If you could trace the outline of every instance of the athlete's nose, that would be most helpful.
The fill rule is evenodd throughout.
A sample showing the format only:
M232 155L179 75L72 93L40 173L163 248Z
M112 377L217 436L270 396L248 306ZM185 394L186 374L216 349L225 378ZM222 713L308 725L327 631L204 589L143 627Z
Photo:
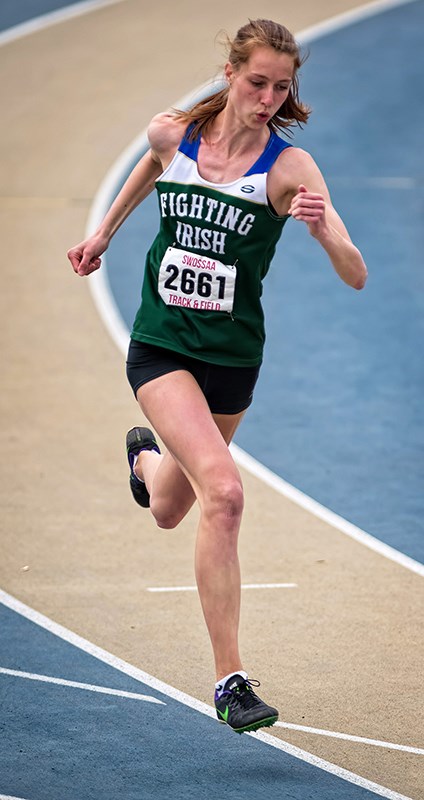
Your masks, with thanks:
M261 100L262 104L267 108L271 107L273 103L273 90L270 86L270 88L265 89L262 95Z

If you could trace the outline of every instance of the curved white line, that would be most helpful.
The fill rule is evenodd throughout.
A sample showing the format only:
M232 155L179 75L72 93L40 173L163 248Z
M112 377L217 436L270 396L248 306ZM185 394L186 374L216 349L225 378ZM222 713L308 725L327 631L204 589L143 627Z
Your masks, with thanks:
M242 467L279 493L336 529L370 549L412 571L424 577L424 565L418 562L349 522L312 498L299 490L274 473L232 442L230 448L235 461Z
M318 23L302 30L297 36L298 42L305 43L312 41L355 23L387 11L393 8L408 4L417 0L375 0L364 5L346 12L343 12L321 23Z
M0 33L0 46L8 44L18 39L44 29L53 25L61 23L90 12L95 11L107 6L115 4L125 0L82 0L82 1L31 19L23 23L11 27Z
M236 462L245 469L281 494L343 533L390 560L419 575L424 577L424 565L371 535L320 504L272 472L236 445L232 444L231 451ZM126 148L108 172L99 188L92 206L86 229L87 237L97 228L122 184L122 176L128 168L149 147L145 130ZM129 332L114 301L107 275L105 255L103 258L103 269L90 275L89 284L95 305L111 337L123 354L126 355L129 341ZM300 42L311 41L335 30L394 7L417 1L415 0L377 0L352 11L335 16L326 22L310 27L299 33L297 37ZM184 96L174 106L183 108L193 103L201 96L212 90L217 81L204 84L196 90Z
M0 794L0 800L25 800L24 798L20 798L8 795L7 796L2 794Z

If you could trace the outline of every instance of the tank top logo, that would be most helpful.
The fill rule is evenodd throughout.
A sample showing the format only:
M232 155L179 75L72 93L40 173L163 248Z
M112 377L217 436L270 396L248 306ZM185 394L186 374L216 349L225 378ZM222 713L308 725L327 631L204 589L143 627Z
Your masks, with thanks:
M209 251L218 255L225 255L227 231L232 231L243 237L248 235L253 226L255 219L255 214L247 213L235 205L218 200L210 196L187 192L159 192L161 218L171 217L177 220L175 235L176 241L181 247L204 251ZM246 184L245 191L254 191L254 187ZM194 224L197 220L201 224Z
M244 185L240 187L240 189L241 191L247 194L249 194L255 191L255 187L251 185Z

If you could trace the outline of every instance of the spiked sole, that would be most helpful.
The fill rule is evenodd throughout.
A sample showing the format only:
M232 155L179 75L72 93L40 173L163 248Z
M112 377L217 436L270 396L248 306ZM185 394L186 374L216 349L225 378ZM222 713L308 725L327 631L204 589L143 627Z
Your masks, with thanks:
M273 717L266 718L250 724L241 728L234 728L222 719L218 719L218 722L227 725L235 732L239 734L246 732L250 732L255 731L263 727L269 727L273 726L278 719L278 716L271 716Z

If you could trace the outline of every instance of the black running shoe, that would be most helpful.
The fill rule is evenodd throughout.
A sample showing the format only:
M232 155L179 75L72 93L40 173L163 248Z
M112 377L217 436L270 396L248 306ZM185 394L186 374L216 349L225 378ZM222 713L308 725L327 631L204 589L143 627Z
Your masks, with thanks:
M223 693L219 696L215 693L215 704L218 720L227 724L236 732L240 734L249 731L254 731L262 727L270 727L278 720L278 710L264 703L255 693L251 687L260 685L259 681L250 681L239 675L234 675L226 682Z
M136 427L127 432L126 441L127 455L130 468L130 476L129 481L131 491L136 502L144 508L148 508L150 504L150 497L145 484L137 478L133 470L133 465L135 458L141 451L146 450L154 451L160 453L159 447L151 430L147 428Z

